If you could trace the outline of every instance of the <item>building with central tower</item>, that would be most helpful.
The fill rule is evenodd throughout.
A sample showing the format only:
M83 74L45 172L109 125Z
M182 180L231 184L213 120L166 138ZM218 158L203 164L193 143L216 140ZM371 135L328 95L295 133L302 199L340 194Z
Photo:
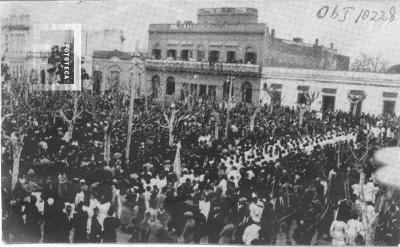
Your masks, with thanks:
M317 38L314 44L306 44L299 38L288 40L279 39L275 37L275 30L270 30L265 23L258 23L258 9L250 8L209 8L197 10L197 24L190 21L179 21L173 24L149 24L149 48L152 58L146 61L146 80L153 90L159 92L159 97L171 97L184 91L196 92L200 96L215 97L218 101L227 97L229 90L228 76L233 76L233 92L241 92L241 101L258 103L261 78L261 66L278 67L291 67L311 69L348 70L349 58L338 54L332 43L329 48L319 45Z

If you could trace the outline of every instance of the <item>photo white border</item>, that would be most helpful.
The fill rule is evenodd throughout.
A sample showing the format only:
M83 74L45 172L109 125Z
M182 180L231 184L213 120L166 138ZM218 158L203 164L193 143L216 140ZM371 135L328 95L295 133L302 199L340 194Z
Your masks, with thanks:
M60 84L56 83L50 84L41 84L40 81L36 84L31 84L33 90L42 91L81 91L81 24L39 24L33 26L33 40L40 40L40 31L47 30L72 30L74 34L74 45L73 49L74 53L74 84Z

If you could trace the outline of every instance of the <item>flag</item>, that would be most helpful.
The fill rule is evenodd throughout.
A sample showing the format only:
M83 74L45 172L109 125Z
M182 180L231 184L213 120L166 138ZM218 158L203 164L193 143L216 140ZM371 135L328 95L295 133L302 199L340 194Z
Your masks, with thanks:
M180 151L181 147L180 141L177 145L176 154L175 159L173 165L173 169L177 177L178 181L181 176L182 170L180 155Z

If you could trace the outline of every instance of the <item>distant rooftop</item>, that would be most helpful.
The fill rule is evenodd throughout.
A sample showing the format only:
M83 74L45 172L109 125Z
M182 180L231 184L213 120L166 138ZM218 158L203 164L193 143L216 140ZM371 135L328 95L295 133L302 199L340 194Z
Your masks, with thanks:
M8 15L10 16L1 19L1 22L2 28L7 27L11 27L15 28L22 27L28 27L31 25L30 20L30 16L28 15Z
M202 8L198 10L198 14L202 15L225 14L229 15L234 14L251 14L256 16L259 14L258 13L257 9L253 8L249 8L245 7L241 8L223 7L225 8Z
M93 51L93 58L108 59L114 56L117 57L122 60L129 60L132 58L132 54L129 52L123 52L116 50L112 50L114 51Z
M213 23L215 24L220 23L230 24L247 23L258 23L258 13L257 9L244 7L245 8L231 8L225 7L223 8L203 8L198 10L197 17L197 23Z
M391 66L387 71L387 73L391 73L400 74L400 64L396 64L398 65Z

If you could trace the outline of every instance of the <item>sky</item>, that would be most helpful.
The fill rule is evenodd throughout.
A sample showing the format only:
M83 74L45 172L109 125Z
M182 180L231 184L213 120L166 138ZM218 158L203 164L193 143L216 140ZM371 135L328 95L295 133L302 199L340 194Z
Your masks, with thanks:
M29 14L32 22L37 23L81 23L83 30L122 29L126 37L125 49L134 51L137 41L141 49L147 49L148 27L150 23L174 23L178 20L188 20L197 21L197 9L202 8L233 7L250 7L258 9L259 22L267 25L270 30L275 28L275 37L289 39L300 37L307 43L313 43L317 37L320 44L327 46L332 42L339 53L349 56L353 59L363 53L381 57L392 65L400 63L400 0L368 0L360 1L349 0L345 1L319 0L205 0L198 1L194 0L134 0L100 1L92 0L90 1L78 1L0 2L0 16L4 17L10 14ZM379 13L375 18L381 18L381 10L387 18L390 8L395 9L394 21L371 21L375 14L373 10ZM318 18L316 13L326 5L330 9L324 18ZM339 16L335 19L330 17L336 5ZM345 12L345 7L354 7L349 9L344 22L340 22ZM360 13L364 14L366 20L362 20ZM359 22L354 22L360 14Z

